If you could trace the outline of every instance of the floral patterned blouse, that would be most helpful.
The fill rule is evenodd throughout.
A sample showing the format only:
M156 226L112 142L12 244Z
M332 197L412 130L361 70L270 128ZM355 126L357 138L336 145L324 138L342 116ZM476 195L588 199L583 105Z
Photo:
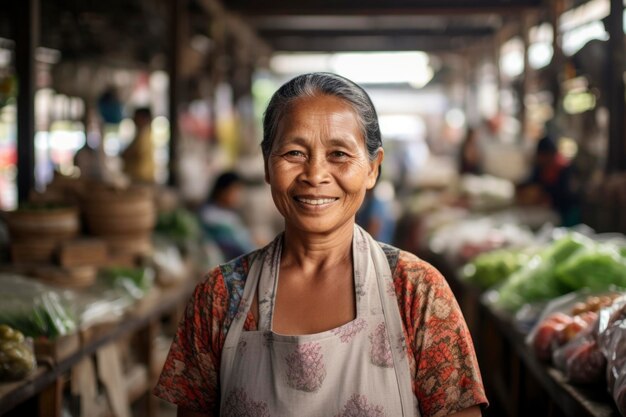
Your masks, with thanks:
M486 399L471 337L457 303L445 279L434 267L412 254L381 243L390 265L408 347L409 364L412 377L413 391L418 400L422 417L444 417L475 405L488 405ZM154 394L163 399L184 408L217 416L220 402L219 376L221 353L227 331L238 310L249 266L255 255L254 251L211 270L204 281L197 286L180 323ZM243 330L252 331L258 328L252 313L248 313Z

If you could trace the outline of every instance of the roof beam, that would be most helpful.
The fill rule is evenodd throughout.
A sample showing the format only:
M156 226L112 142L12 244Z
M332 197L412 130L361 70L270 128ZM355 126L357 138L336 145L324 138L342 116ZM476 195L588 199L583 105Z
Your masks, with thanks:
M468 46L480 38L438 36L434 37L419 37L407 36L397 37L377 36L313 37L290 36L267 39L275 51L294 52L331 52L354 51L413 51L438 52L455 50Z
M296 2L286 2L278 0L223 0L225 7L229 9L245 15L368 15L445 14L492 13L504 14L517 13L522 9L535 8L542 5L542 0L399 0L358 0L300 0Z
M311 29L303 30L291 29L287 30L275 29L257 29L257 33L262 37L270 41L276 38L298 36L308 38L315 37L319 38L330 37L347 37L378 36L405 37L439 37L443 36L448 37L463 36L472 37L491 36L496 32L492 29L486 27L480 28L441 27L440 29L406 28L401 28L392 30L386 29L362 29L358 30L344 29Z

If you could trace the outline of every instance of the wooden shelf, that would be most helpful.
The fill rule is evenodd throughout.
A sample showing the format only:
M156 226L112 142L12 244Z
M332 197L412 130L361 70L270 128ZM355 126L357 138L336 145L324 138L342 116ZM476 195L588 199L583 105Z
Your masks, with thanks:
M197 282L187 281L178 286L162 289L143 300L119 322L92 334L88 340L84 340L82 346L74 353L51 366L40 366L33 373L23 380L9 383L0 383L0 415L7 413L18 405L41 394L45 390L56 383L79 362L84 358L92 355L102 347L129 335L145 330L152 324L168 313L176 310L186 303ZM153 382L146 367L146 385L131 390L131 394L135 393L134 397L139 397L148 391L147 385ZM146 345L150 345L150 341L146 341Z

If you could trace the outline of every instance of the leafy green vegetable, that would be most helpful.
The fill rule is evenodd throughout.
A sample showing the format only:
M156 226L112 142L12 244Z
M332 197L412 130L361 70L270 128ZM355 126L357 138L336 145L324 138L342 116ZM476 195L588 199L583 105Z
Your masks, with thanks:
M178 241L199 239L201 232L201 227L198 219L193 213L183 208L179 208L171 212L160 213L158 216L157 223L155 230L160 234L164 235Z
M621 257L618 249L610 245L598 245L591 246L579 251L562 264L558 266L555 272L557 279L566 287L571 290L576 290L584 287L593 290L604 290L611 286L626 287L626 258Z
M463 279L485 289L503 281L520 268L528 261L529 255L518 250L511 250L503 249L484 253L479 255L463 267L462 274Z
M17 330L30 337L43 337L54 338L72 333L76 330L76 321L69 309L58 293L51 291L34 293L29 297L21 298L21 294L12 293L8 290L0 295L0 324L5 324Z
M569 291L567 287L557 279L555 271L558 265L565 261L581 249L594 244L588 237L575 233L571 233L558 240L548 247L534 256L520 269L507 278L498 290L499 295L496 305L501 308L510 311L515 311L525 304L554 298Z
M585 288L597 291L605 290L615 286L620 287L626 287L626 259L621 255L620 248L611 243L599 244L584 236L576 233L571 233L556 241L550 246L529 260L526 265L509 277L498 290L499 296L495 304L506 310L515 311L525 304L552 299L569 292Z
M152 288L154 280L154 270L147 268L135 268L114 267L101 270L99 274L114 287L122 289L126 294L135 299L140 299L144 297L148 291Z

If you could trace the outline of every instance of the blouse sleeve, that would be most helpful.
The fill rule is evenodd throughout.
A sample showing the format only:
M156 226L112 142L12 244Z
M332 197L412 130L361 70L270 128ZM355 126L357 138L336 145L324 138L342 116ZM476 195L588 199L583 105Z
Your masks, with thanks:
M153 391L156 396L184 408L194 411L217 414L219 407L219 373L221 352L224 340L222 329L227 307L227 292L225 283L219 268L215 268L204 281L198 285L186 307L184 315L180 322L157 385Z
M471 337L459 307L447 283L441 274L429 264L412 255L406 254L400 257L395 279L396 290L401 285L401 313L407 334L409 352L413 374L413 389L418 400L421 413L425 417L442 417L476 405L488 405Z

